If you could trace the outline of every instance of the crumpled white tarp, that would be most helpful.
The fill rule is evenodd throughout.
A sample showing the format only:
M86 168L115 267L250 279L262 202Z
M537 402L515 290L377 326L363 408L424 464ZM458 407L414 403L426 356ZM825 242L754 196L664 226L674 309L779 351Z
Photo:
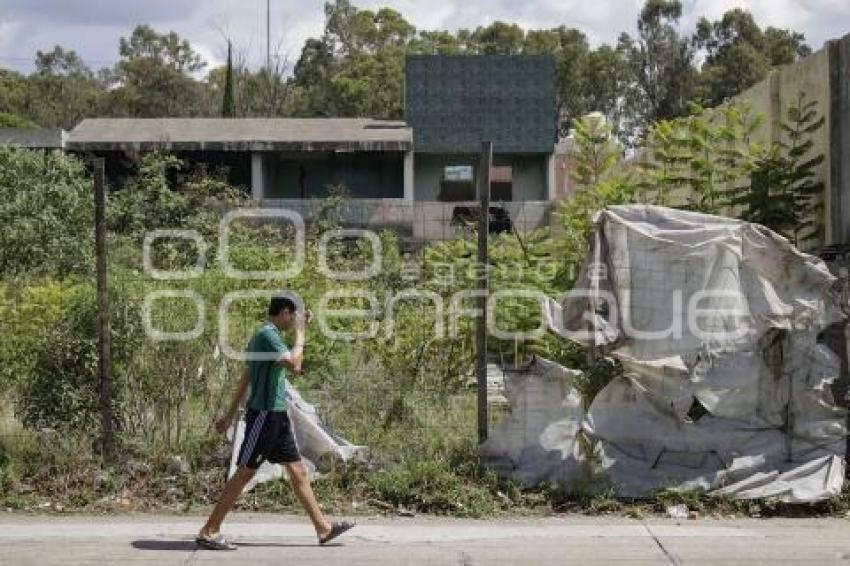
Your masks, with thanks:
M335 462L346 462L359 453L365 450L364 446L355 445L333 434L321 424L315 406L305 401L297 390L290 385L286 390L287 412L291 422L298 447L302 457L302 462L307 468L309 475L330 471ZM260 483L284 477L285 471L282 465L263 462L252 479L242 492L248 492ZM236 471L239 452L245 432L244 415L237 420L235 430L231 427L232 441L232 451L228 478L232 476Z
M596 215L590 253L575 287L568 296L549 301L548 314L551 330L619 361L625 372L608 383L584 411L575 382L577 373L539 359L523 372L506 374L506 391L512 415L494 428L481 452L503 471L530 485L548 479L572 486L601 479L623 496L642 496L663 488L712 491L740 498L772 497L787 502L815 502L839 493L843 482L846 439L846 412L834 403L830 386L840 373L840 359L816 338L826 326L843 319L832 276L821 260L798 251L783 238L763 227L736 220L654 206L626 205L609 207Z
M534 485L546 480L568 483L581 476L582 462L578 438L584 413L581 397L572 382L582 373L541 358L535 358L530 367L519 370L506 370L504 376L505 395L509 402L510 412L502 421L491 427L488 441L482 448L489 465L504 475L513 476L526 485Z

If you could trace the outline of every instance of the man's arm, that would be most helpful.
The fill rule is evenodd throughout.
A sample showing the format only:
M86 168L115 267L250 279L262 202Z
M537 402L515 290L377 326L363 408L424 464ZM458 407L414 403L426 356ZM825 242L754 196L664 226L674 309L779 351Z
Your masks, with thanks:
M216 421L215 426L217 431L221 433L225 432L235 417L239 408L244 402L250 382L250 375L247 367L245 367L242 372L240 380L229 407L226 413Z
M302 368L304 344L304 336L305 332L303 327L296 327L295 332L295 340L292 349L283 355L279 361L283 365L295 374L299 376L302 372Z
M294 344L291 350L284 354L279 361L279 362L295 374L299 376L302 372L302 368L306 330L306 324L311 320L311 314L308 310L306 315L297 317L294 331L295 335Z

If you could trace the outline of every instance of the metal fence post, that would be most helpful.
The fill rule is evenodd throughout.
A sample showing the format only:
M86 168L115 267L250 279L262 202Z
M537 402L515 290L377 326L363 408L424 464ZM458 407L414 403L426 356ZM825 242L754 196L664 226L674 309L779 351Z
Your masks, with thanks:
M480 313L476 326L476 360L478 435L479 443L486 442L488 435L487 366L487 312L489 284L488 249L490 185L492 162L492 142L486 141L482 143L479 173L478 193L480 205L480 213L478 227L478 271L477 288L479 292L477 299L477 306Z
M107 258L105 213L106 205L105 167L103 158L95 158L93 162L94 195L95 203L95 245L97 284L98 308L97 322L98 344L99 391L102 431L102 452L106 459L111 458L113 445L113 422L111 396L111 375L109 303L107 279Z

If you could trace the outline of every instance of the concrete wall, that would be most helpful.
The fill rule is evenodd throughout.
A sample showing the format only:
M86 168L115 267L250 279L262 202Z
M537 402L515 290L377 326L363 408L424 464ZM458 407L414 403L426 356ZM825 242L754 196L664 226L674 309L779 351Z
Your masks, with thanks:
M818 101L818 111L825 119L825 125L814 137L813 154L823 153L825 162L818 168L819 178L825 183L824 208L825 244L830 247L820 250L832 272L846 280L850 254L850 34L840 39L828 42L824 48L796 64L787 66L773 72L770 77L736 97L736 101L747 102L767 118L758 135L762 142L777 143L782 139L781 124L789 106L801 92L805 92L808 98ZM840 378L833 385L833 393L837 399L845 399L850 385L848 370L850 366L850 328L845 324L836 324L825 330L823 339L840 356L842 363Z
M262 153L264 198L283 199L310 198L322 198L328 195L330 186L344 186L352 198L404 198L404 153L374 152L282 154L269 152Z
M494 166L511 166L513 170L513 201L549 201L548 175L548 156L544 154L494 154ZM472 166L477 172L479 156L472 154L453 155L416 153L414 161L414 200L419 201L437 201L445 166L462 165Z
M553 200L563 200L571 196L575 190L575 184L573 178L572 179L574 163L570 153L571 146L567 144L562 144L557 147L553 157L554 158L553 169L554 180L553 185Z
M814 145L812 156L823 152L825 159L818 169L818 177L825 182L825 212L826 244L850 244L850 153L850 34L842 39L829 42L824 48L796 64L786 66L772 72L768 78L734 98L734 102L747 104L766 117L757 134L757 140L769 144L781 142L783 138L781 123L787 119L788 108L796 102L800 92L805 93L807 98L818 103L817 112L825 118L825 126L813 137Z
M827 48L830 54L830 79L831 111L828 124L830 131L830 173L828 187L829 198L827 212L828 223L830 227L828 243L850 246L850 34L838 41L830 42Z

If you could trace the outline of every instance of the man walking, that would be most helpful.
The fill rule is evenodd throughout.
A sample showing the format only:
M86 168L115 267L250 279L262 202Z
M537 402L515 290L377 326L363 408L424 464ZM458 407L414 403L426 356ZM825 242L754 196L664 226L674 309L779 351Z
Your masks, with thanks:
M309 321L309 314L297 312L295 302L286 297L278 296L271 299L268 310L269 320L255 332L247 347L248 360L238 387L226 414L216 421L216 429L223 433L233 420L249 389L244 440L239 453L237 470L225 485L220 499L195 540L200 547L213 550L235 550L236 546L227 540L220 532L221 523L263 461L284 464L296 495L312 521L320 544L325 544L353 527L349 522L328 522L319 507L304 469L286 409L285 391L288 373L301 374L306 325ZM294 329L295 338L291 351L282 341L280 331Z

